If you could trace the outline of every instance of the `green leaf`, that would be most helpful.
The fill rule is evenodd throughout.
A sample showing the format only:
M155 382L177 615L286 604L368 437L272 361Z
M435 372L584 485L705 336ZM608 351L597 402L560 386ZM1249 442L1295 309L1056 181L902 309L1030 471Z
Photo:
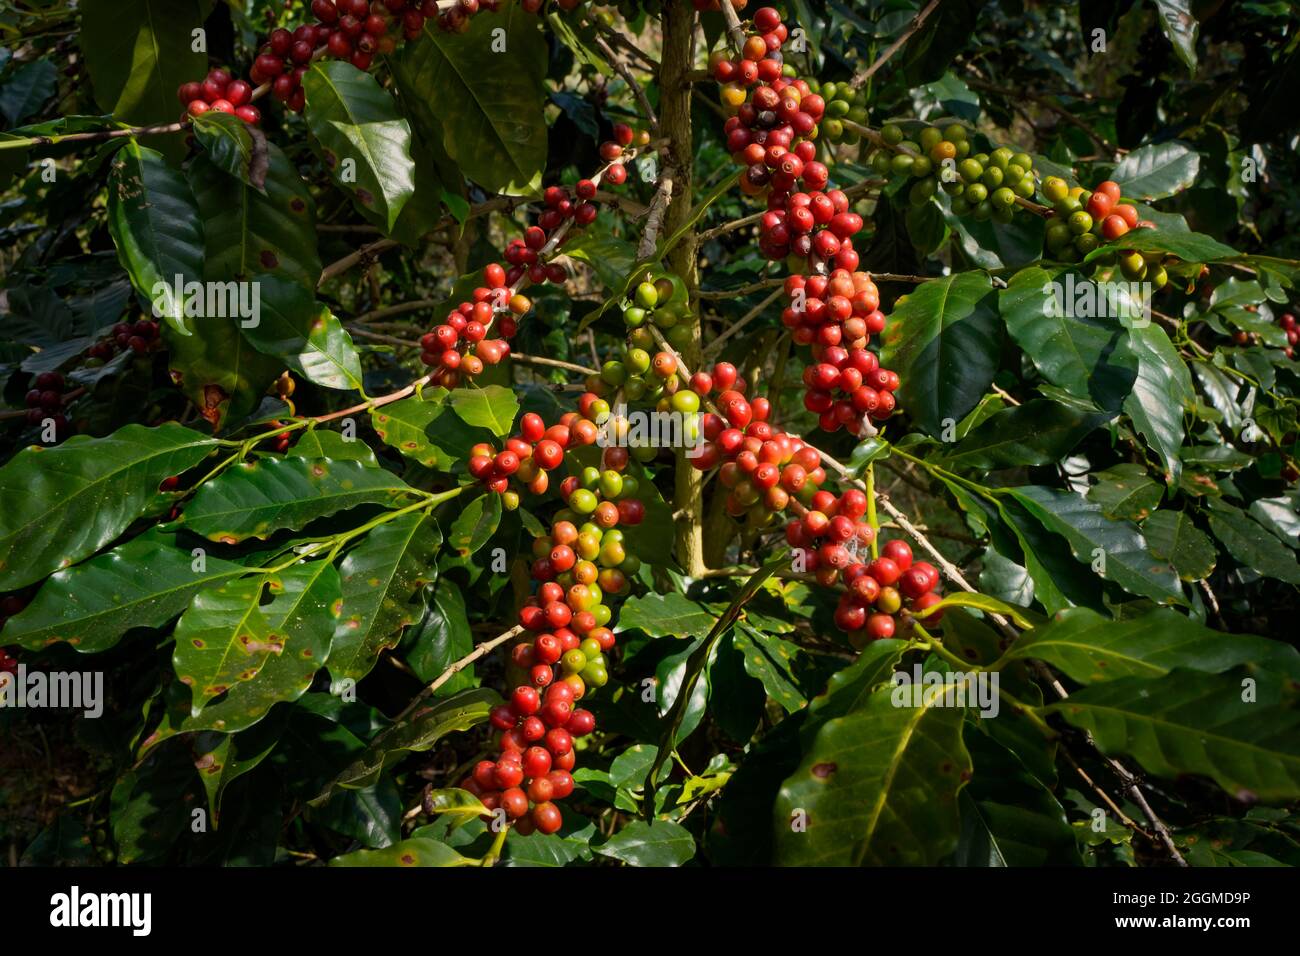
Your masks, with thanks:
M1191 263L1215 262L1239 256L1236 250L1204 234L1159 228L1142 228L1131 231L1115 242L1104 244L1085 256L1084 263L1113 254L1118 249L1146 252L1165 252Z
M1016 607L1030 607L1034 598L1034 582L1027 569L1020 564L1006 557L994 547L987 547L982 556L982 568L979 575L978 584L983 592Z
M261 306L258 323L254 324L243 323L243 333L260 352L284 360L290 369L312 382L328 388L362 390L362 371L359 356L348 333L327 307L316 301L314 293L300 284L276 275L260 275L252 281L260 291Z
M192 715L197 715L208 701L226 692L239 682L253 680L269 657L284 652L284 636L276 633L259 607L268 579L260 575L226 582L200 592L177 624L173 664L180 681L192 691Z
M1126 155L1112 172L1111 179L1119 183L1124 197L1149 201L1168 197L1193 185L1199 170L1200 155L1181 142L1171 140L1142 147ZM1174 0L1158 0L1158 3L1170 3ZM1185 12L1185 0L1176 0L1182 3Z
M1067 539L1044 526L1038 518L1015 499L1004 497L996 503L1001 521L990 526L995 534L1004 526L1011 532L1019 549L1013 558L1022 562L1033 582L1035 598L1050 614L1072 605L1103 607L1103 589L1101 579L1088 567L1082 566L1076 559ZM1010 542L1004 541L1010 554Z
M1209 513L1209 528L1233 557L1242 564L1266 577L1271 577L1292 584L1300 584L1300 564L1295 553L1280 542L1244 512L1223 502L1215 502Z
M155 428L128 424L105 438L75 436L57 447L31 446L20 451L0 471L0 591L17 590L92 554L117 537L155 503L158 486L164 478L184 472L207 456L218 445L213 439L171 422Z
M684 827L670 821L658 820L651 822L634 820L624 826L608 840L591 848L599 855L615 859L632 866L666 867L679 866L688 861L695 855L696 850L694 838Z
M1076 494L1040 486L1025 486L1007 491L1046 527L1066 538L1076 559L1089 565L1104 559L1099 574L1129 591L1161 603L1185 603L1181 587L1171 567L1151 555L1141 535L1133 525L1106 518L1099 506Z
M341 585L338 571L328 561L316 561L293 566L280 572L272 583L272 601L259 609L267 627L281 644L281 649L264 658L254 679L232 683L224 697L204 703L176 728L176 732L211 730L227 733L243 730L262 720L276 703L296 701L308 691L318 670L327 663L341 605ZM182 647L181 626L199 624L188 611L177 627L177 645L174 661L184 653L191 660L196 649ZM231 654L238 655L241 648L235 647Z
M1132 677L1102 682L1080 690L1051 708L1072 724L1091 732L1100 750L1107 755L1127 754L1133 757L1150 773L1167 777L1198 773L1211 778L1231 796L1252 802L1294 800L1300 793L1300 714L1293 682L1262 672L1231 671L1229 677L1176 669L1163 677L1151 679ZM1246 677L1255 678L1248 701L1242 684Z
M1021 405L1009 407L995 413L975 428L950 451L940 457L938 462L947 468L963 467L985 470L1051 464L1066 456L1085 435L1104 421L1106 417L1043 399L1036 399Z
M153 311L183 335L191 334L185 316L185 304L174 293L178 275L182 284L200 280L204 276L205 231L193 193L184 176L170 167L161 154L130 140L114 157L108 190L108 224L120 261L141 299L153 303Z
M913 614L919 619L924 620L951 607L974 608L987 613L1002 615L1011 619L1017 626L1025 629L1032 628L1035 622L1026 613L1024 608L1015 606L988 595L963 591L958 591L943 597L941 601L923 611Z
M960 795L962 834L953 863L962 866L1038 866L1080 863L1075 837L1064 810L1049 790L1026 769L1013 753L982 734L971 734L965 739L975 765L971 782Z
M431 111L443 133L443 146L468 177L489 192L515 196L537 194L547 155L544 79L548 57L538 19L512 4L493 17L473 18L464 33L444 32L434 20L426 21L422 35L391 59L395 82L403 99L415 109Z
M468 557L483 547L496 531L500 523L502 512L501 496L493 493L488 493L478 497L465 506L452 524L447 536L448 543L463 557Z
M478 797L468 791L456 787L429 791L423 801L423 807L432 815L446 815L456 822L452 825L468 822L478 816L491 814Z
M1206 578L1214 568L1217 560L1215 548L1207 535L1194 525L1187 513L1173 510L1160 510L1151 515L1142 525L1142 532L1152 554L1170 561L1183 581L1194 581Z
M368 468L356 461L337 461L288 457L239 463L200 487L188 507L183 511L180 521L186 527L214 541L233 545L251 537L264 539L285 528L299 529L313 520L364 504L394 505L399 496L414 490L387 470Z
M486 428L499 437L507 436L510 432L519 409L519 403L514 390L498 385L488 385L481 388L457 388L451 392L448 400L458 416L468 425Z
M832 675L824 692L810 701L809 718L801 732L807 745L811 745L816 730L827 720L845 715L861 707L878 687L888 682L907 646L905 641L894 639L882 639L868 644L853 663Z
M935 436L942 433L945 420L960 421L979 401L992 381L999 362L1001 330L989 276L981 272L968 272L931 280L917 287L894 312L884 334L883 365L897 371L903 384L898 399L921 428Z
M407 721L394 725L377 736L364 753L346 768L312 801L313 805L320 805L337 788L350 790L363 789L374 784L386 769L408 753L427 751L449 733L467 730L487 720L490 710L502 702L501 698L493 689L475 688L416 711Z
M447 844L428 838L422 837L405 840L383 849L362 849L329 860L329 866L348 867L382 867L386 868L427 867L458 867L478 865L478 861L464 856Z
M1164 487L1151 479L1143 464L1123 463L1094 475L1098 480L1087 492L1088 499L1100 505L1106 517L1136 521L1144 520L1157 508L1164 495Z
M322 270L317 247L315 207L311 195L292 163L276 145L268 144L268 171L263 192L230 176L204 154L194 158L187 173L203 219L206 247L205 278L210 281L249 280L260 273L274 273L314 290Z
M1086 608L1072 608L1059 612L1050 623L1023 634L1003 658L1004 662L1029 658L1044 660L1066 673L1072 680L1085 684L1128 677L1160 678L1176 668L1216 674L1247 663L1294 677L1300 677L1300 658L1295 649L1283 643L1249 635L1228 635L1212 630L1171 609L1158 608L1136 617L1113 620Z
M463 595L460 589L449 581L440 578L433 592L427 614L414 634L411 645L403 657L419 678L427 684L443 673L454 663L473 651L474 644ZM435 696L445 697L478 684L471 667L455 674L435 692Z
M1015 269L1029 264L1041 258L1046 227L1043 219L1036 216L1016 216L1011 223L1003 224L992 220L978 221L969 216L957 216L952 211L949 197L941 192L939 199L946 222L964 254L974 266L984 269Z
M1300 547L1300 508L1297 504L1296 494L1292 493L1277 498L1257 499L1250 503L1249 512L1252 517L1281 540L1293 548Z
M554 834L545 834L535 831L526 837L519 835L517 829L511 828L508 832L506 843L506 862L509 866L538 867L562 867L577 861L590 861L593 855L589 844L597 834L594 823L565 808L561 830Z
M345 61L318 60L304 75L302 83L306 98L305 119L334 181L352 195L361 211L387 234L393 230L401 211L415 191L415 164L411 157L411 131L409 123L401 117L392 96L385 92L374 77Z
M1210 405L1222 415L1225 424L1235 431L1242 423L1241 403L1238 399L1240 384L1218 368L1208 362L1198 360L1190 364Z
M1176 484L1181 473L1181 462L1177 454L1184 437L1183 416L1185 407L1191 403L1194 395L1187 367L1163 330L1154 325L1132 329L1130 342L1139 360L1138 375L1130 395L1125 399L1123 407L1138 431L1164 463L1169 484Z
M371 411L372 423L380 439L407 457L429 468L447 472L457 463L468 459L470 451L475 444L490 440L490 433L467 425L445 402L448 392L442 388L428 389L421 395L376 408Z
M138 125L176 120L182 109L176 98L178 87L187 82L202 78L208 68L208 55L193 48L194 31L204 27L205 11L201 0L86 0L79 4L82 25L78 35L98 106L122 122Z
M628 598L619 614L617 628L619 632L638 629L653 637L670 636L680 638L696 637L706 633L716 624L717 616L714 612L674 591L663 595L652 593Z
M774 636L767 635L756 629L742 626L737 628L733 635L733 646L743 655L745 672L760 681L770 697L780 705L788 714L805 706L806 700L799 687L791 668L794 656L801 650L798 646Z
M881 689L870 695L855 709L822 725L797 770L783 783L775 805L775 862L779 865L933 865L956 848L960 826L956 796L970 774L971 760L962 742L965 707L894 706L889 691Z
M4 640L36 651L54 642L64 642L86 654L108 650L132 627L161 628L182 612L200 590L246 572L243 566L207 555L200 566L196 556L178 547L175 538L153 529L106 553L52 575L22 612L9 618L2 633Z
M190 119L194 135L207 151L213 163L226 173L263 192L269 167L268 141L260 128L246 123L234 115L213 110Z
M170 324L163 327L163 336L168 348L168 364L172 377L216 432L226 420L237 420L253 411L261 398L283 371L284 364L258 351L242 333L235 318L195 322L192 334L182 335L173 331Z
M440 530L432 516L412 512L373 529L346 557L340 566L343 600L343 612L335 630L330 660L330 673L336 687L343 680L358 681L373 669L380 651L397 645L403 629L418 620L424 608L411 600L432 575L435 557L442 538Z
M999 307L1009 333L1043 377L1078 398L1092 400L1100 409L1116 410L1132 388L1137 372L1138 362L1127 343L1125 329L1116 317L1085 317L1104 310L1075 307L1079 295L1098 289L1098 284L1069 269L1046 270L1036 266L1018 272L999 295Z
M1196 45L1199 28L1199 24L1191 12L1188 0L1154 0L1157 9L1160 26L1172 44L1177 56L1194 73L1197 63ZM1132 154L1125 161L1131 158Z
M575 241L565 244L564 249L566 255L584 262L591 266L604 287L611 290L620 288L638 261L636 246L628 241L611 236L595 234L586 229Z
M57 92L58 68L50 60L43 58L28 62L15 70L0 88L0 112L10 128L20 125L23 120L36 113Z
M171 747L155 752L139 767L128 770L112 788L108 816L119 863L126 864L158 860L173 851L179 838L188 829L191 808L202 803L203 797L190 755L182 747Z
M323 458L358 461L372 468L379 468L379 463L372 449L363 441L357 438L349 439L339 433L323 427L316 427L300 433L296 443L286 452L287 456L312 459Z

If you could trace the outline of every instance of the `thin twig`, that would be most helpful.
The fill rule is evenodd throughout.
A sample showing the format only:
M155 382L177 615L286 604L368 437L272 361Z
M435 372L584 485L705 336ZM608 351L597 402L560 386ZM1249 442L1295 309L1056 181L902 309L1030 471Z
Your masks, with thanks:
M397 718L395 722L400 722L405 718L418 706L420 702L432 694L455 675L500 645L521 635L525 629L522 625L517 625L497 637L478 645L475 650L451 665L431 683L423 689L416 696Z
M649 122L652 131L657 134L659 125L658 118L647 98L644 90L631 73L625 62L616 54L603 37L597 36L596 43L598 47L635 95L643 114Z
M1129 151L1110 143L1103 138L1089 125L1077 117L1069 110L1048 97L1025 90L1013 90L976 78L969 78L966 82L972 88L1002 95L1013 101L1026 99L1039 105L1058 115L1062 120L1084 132L1097 148L1112 157L1122 156Z
M858 89L886 63L921 27L928 16L938 6L939 0L930 0L926 7L922 9L912 21L909 26L880 56L873 64L864 71L853 78L850 84L851 88Z
M747 313L738 321L727 328L711 342L706 352L708 357L713 357L720 353L722 345L727 339L738 332L751 321L760 315L785 292L779 286L765 299Z

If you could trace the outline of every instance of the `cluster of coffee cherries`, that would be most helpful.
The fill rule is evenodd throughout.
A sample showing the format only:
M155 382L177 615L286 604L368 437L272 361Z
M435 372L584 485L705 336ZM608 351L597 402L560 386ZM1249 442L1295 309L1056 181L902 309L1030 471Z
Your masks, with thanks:
M701 471L719 467L719 480L729 491L725 503L728 513L735 518L748 518L752 524L761 527L772 522L774 516L795 501L810 501L827 477L819 453L797 436L784 431L768 422L772 407L766 398L758 397L748 400L743 393L744 382L739 380L719 392L713 403L718 412L706 412L701 417L701 444L690 457L691 464ZM713 374L695 373L692 387L707 396L710 391L708 378L718 379L719 367L715 366Z
M606 164L595 177L580 180L571 188L555 185L546 188L543 194L544 208L534 225L528 227L522 237L511 240L503 253L509 268L506 273L506 284L514 287L525 278L534 285L549 282L560 284L567 280L567 273L561 264L544 262L543 258L566 223L582 228L592 224L599 215L600 205L596 198L601 181L617 186L627 181L626 161L636 154L625 151L634 144L645 145L650 141L648 132L635 130L626 124L616 123L613 128L614 139L601 143L600 153Z
M63 375L56 371L46 371L38 374L32 382L32 388L26 393L27 423L33 425L40 425L48 419L54 422L56 435L62 437L69 427L64 413L64 396L68 386Z
M1060 177L1050 177L1043 182L1043 195L1053 206L1053 215L1047 226L1045 240L1047 252L1061 261L1077 262L1105 242L1118 240L1135 228L1156 228L1150 220L1140 220L1136 206L1120 202L1121 188L1117 182L1107 180L1101 183L1091 192L1079 186L1072 187ZM1160 262L1161 254L1152 252L1150 259L1136 251L1119 252L1117 260L1124 276L1132 281L1150 281L1158 290L1168 282L1167 272Z
M853 238L863 227L862 217L851 210L847 195L839 189L799 191L785 194L774 187L768 198L768 209L761 221L759 249L771 261L785 260L792 271L820 271L829 263L833 268L854 271L861 260L853 245Z
M235 115L248 124L255 125L260 124L261 112L252 102L253 85L241 79L233 79L226 69L213 69L202 82L189 82L181 85L178 90L178 98L190 116L198 116L211 111Z
M473 291L471 298L450 311L442 322L420 338L421 362L435 369L428 378L431 385L455 388L463 377L480 374L485 366L497 364L510 353L509 340L517 333L519 319L532 309L531 300L508 287L507 272L498 262L484 267L483 284ZM489 331L498 333L500 338L487 338Z
M857 647L866 641L892 637L896 630L896 618L907 598L913 611L923 611L941 600L934 590L940 583L938 570L926 562L914 562L910 547L900 539L884 543L877 557L873 558L871 548L876 531L865 518L868 505L866 494L851 488L837 497L828 491L818 491L802 514L786 523L786 540L795 550L797 567L814 575L819 583L827 587L842 581L845 587L834 615L835 623Z
M636 498L637 480L626 472L630 460L626 449L612 447L604 449L601 469L592 466L560 483L566 506L554 516L549 534L534 539L531 575L538 587L519 612L519 624L535 636L513 647L512 662L528 679L514 689L509 702L492 710L490 723L500 731L497 760L482 760L460 785L476 795L490 811L501 807L521 834L557 832L563 816L554 801L569 796L573 789L574 740L595 730L594 714L575 705L591 690L603 687L609 680L607 656L616 643L609 625L614 616L606 597L627 592L630 578L640 570L640 559L628 552L621 524L633 527L644 519L644 505ZM541 418L530 413L520 424L524 434L548 433ZM583 396L585 406L593 404L596 396ZM551 440L542 437L533 452Z
M836 144L854 145L861 141L860 133L845 126L846 121L864 126L869 120L868 93L865 87L856 89L848 82L837 83L832 81L821 83L811 77L807 82L812 92L821 96L825 103L824 115L819 127L819 137Z
M0 673L6 673L13 674L17 673L18 663L17 659L9 654L7 649L0 647Z
M674 348L684 348L692 333L693 317L685 284L674 274L652 270L643 276L634 285L631 295L623 304L623 320L629 330L637 330L648 324L657 328Z
M375 56L394 52L400 36L410 41L418 37L429 20L448 32L464 32L472 16L481 10L496 11L500 0L459 0L454 4L441 4L436 0L312 0L310 7L317 23L302 25L291 31L280 27L272 31L258 51L247 80L233 79L225 69L212 70L204 81L182 84L177 95L191 117L213 110L232 114L252 125L260 123L261 113L253 103L263 85L291 111L300 112L306 104L301 80L313 60L323 56L349 61L360 70L369 70ZM524 8L540 9L541 3L524 1Z
M121 322L114 325L108 335L89 347L84 365L91 368L100 367L122 352L131 351L138 355L143 355L155 349L160 342L160 328L157 322L150 319L142 319L132 323Z
M881 333L886 323L876 286L867 273L836 270L829 276L789 276L784 286L789 303L782 313L782 324L791 329L794 342L810 345L814 361L805 366L803 374L805 408L818 415L820 428L831 433L843 427L856 436L862 432L865 419L886 420L896 408L894 393L900 385L897 373L881 367L876 354L867 348L872 336Z
M657 403L662 405L661 411L675 411L688 416L698 411L700 406L699 395L686 388L678 372L679 364L676 356L671 351L657 351L653 355L645 348L629 344L623 351L621 358L604 361L599 375L587 377L586 387L602 400L620 390L629 402Z
M1300 328L1294 315L1288 312L1279 316L1276 323L1285 331L1288 344L1284 351L1288 359L1294 359L1294 348L1300 340Z
M959 216L969 216L978 221L992 220L1004 223L1012 221L1017 199L1028 199L1034 195L1036 188L1032 156L1006 147L995 148L992 152L971 154L973 148L964 125L953 123L943 127L923 126L913 139L908 139L900 125L888 124L881 129L881 138L886 145L872 154L869 162L877 173L905 175L913 179L908 192L909 203L916 206L924 205L941 189L950 196L952 212Z
M511 490L511 480L518 482L535 494L543 494L550 488L550 474L564 462L565 451L596 443L599 432L598 427L575 412L568 412L558 422L548 427L537 413L527 413L521 419L519 432L506 440L504 448L498 452L486 443L473 446L467 466L472 476L486 485L489 491L503 495L503 503L508 511L517 508L520 501L519 492Z

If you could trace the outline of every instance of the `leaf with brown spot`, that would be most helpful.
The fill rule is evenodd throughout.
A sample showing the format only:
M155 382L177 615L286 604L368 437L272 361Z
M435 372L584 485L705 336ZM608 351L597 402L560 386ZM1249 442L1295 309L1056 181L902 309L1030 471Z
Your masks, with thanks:
M287 528L300 529L313 520L365 504L396 506L403 494L413 490L398 477L383 469L369 468L357 461L317 460L289 457L282 459L266 459L238 465L201 486L180 519L186 527L215 541L229 536L239 540L270 537L274 532ZM324 474L315 474L313 470L323 466Z
M418 837L402 841L388 848L360 850L330 859L329 865L343 867L455 867L477 865L478 861L464 856L446 844L427 837Z
M375 529L347 554L340 567L344 611L336 626L329 671L335 683L344 679L359 680L371 671L382 649L397 645L404 628L420 619L426 610L417 597L417 590L433 576L437 551L442 541L441 532L433 516L416 513L405 515Z
M240 684L249 675L256 676L269 657L276 653L271 624L260 606L266 579L261 575L226 582L198 593L177 624L173 663L178 676L191 678L193 693L190 714L196 717L207 703L231 686Z
M846 714L822 724L798 769L783 783L775 805L775 862L782 865L934 865L956 847L960 825L956 799L972 763L962 741L965 707L895 706L888 686L873 692ZM792 828L791 819L806 814L806 828Z
M276 703L298 700L309 689L317 670L327 662L341 604L341 584L337 569L329 562L320 560L296 565L279 573L282 587L270 604L260 607L270 629L283 636L282 652L267 656L253 679L234 684L222 699L211 701L198 715L168 715L159 731L158 742L177 733L205 730L218 730L229 733L245 729L260 722Z

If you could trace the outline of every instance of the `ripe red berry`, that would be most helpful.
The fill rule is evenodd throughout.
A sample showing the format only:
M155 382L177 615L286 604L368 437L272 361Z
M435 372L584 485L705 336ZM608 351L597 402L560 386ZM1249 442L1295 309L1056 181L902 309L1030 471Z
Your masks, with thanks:
M882 557L892 560L901 571L905 572L912 566L913 556L911 548L902 540L896 539L885 543L882 547L880 553Z
M557 727L547 732L544 742L547 750L558 757L568 753L572 750L573 743L571 734L561 727Z
M552 763L552 755L547 749L541 746L531 746L524 752L522 765L524 775L531 778L544 776L550 770Z
M493 771L493 778L497 787L504 790L513 787L517 787L524 779L524 771L520 764L502 759L497 761Z
M529 686L519 686L514 690L511 700L511 705L515 713L525 716L535 714L540 707L540 698L536 690Z
M534 807L532 813L532 820L538 831L544 834L553 834L561 828L562 822L562 815L560 809L552 802L543 802Z

